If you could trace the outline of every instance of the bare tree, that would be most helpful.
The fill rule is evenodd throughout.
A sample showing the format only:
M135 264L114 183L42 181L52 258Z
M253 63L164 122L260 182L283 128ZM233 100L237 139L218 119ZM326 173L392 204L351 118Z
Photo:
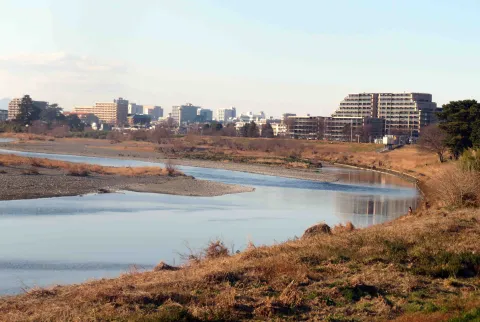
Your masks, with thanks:
M445 161L444 155L447 150L447 147L445 142L446 138L446 133L440 128L436 125L432 125L422 129L420 138L418 142L418 147L422 150L424 150L436 153L438 156L441 163Z

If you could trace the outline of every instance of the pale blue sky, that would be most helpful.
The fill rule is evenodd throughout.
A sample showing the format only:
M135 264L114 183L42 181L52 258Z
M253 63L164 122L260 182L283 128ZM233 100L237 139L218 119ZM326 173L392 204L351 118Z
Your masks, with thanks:
M343 97L352 92L399 92L408 91L429 92L440 105L456 99L478 98L478 82L480 78L480 27L478 23L480 0L416 0L393 1L379 0L347 1L213 0L0 0L0 98L31 94L34 98L57 102L66 109L120 96L139 103L163 105L168 112L173 105L189 102L213 109L235 105L240 111L266 111L270 116L292 111L298 114L330 115Z

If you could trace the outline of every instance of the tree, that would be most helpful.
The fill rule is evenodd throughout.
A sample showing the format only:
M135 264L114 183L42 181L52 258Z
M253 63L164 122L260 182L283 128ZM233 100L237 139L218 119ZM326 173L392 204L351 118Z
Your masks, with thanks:
M63 113L63 109L56 104L50 104L44 109L40 111L39 118L40 120L50 125L54 122L57 121L63 121L67 119Z
M22 99L20 104L19 107L19 113L16 118L17 122L23 125L31 125L33 121L37 120L40 118L40 114L42 110L41 108L35 105L29 95L25 95Z
M453 101L443 106L442 111L437 114L440 121L440 128L446 132L446 137L445 141L447 146L455 157L458 158L463 151L474 146L472 145L480 146L480 104L473 100L463 100L461 101Z
M273 138L274 136L274 132L272 127L270 123L265 123L267 124L262 125L262 129L261 136L265 138Z
M84 125L83 123L76 114L71 114L66 117L66 119L67 123L71 131L80 132L84 130Z
M445 162L444 155L448 148L445 141L446 141L447 135L445 131L441 129L438 125L431 125L422 129L420 138L418 141L418 148L431 152L436 153L439 158L439 162Z
M350 124L345 124L342 130L342 134L343 134L344 141L351 141L352 139L352 128Z

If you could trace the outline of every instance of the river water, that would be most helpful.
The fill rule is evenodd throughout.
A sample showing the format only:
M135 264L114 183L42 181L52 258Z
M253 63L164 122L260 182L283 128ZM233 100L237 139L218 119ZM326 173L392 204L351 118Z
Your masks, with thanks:
M140 269L150 269L161 260L173 264L181 263L181 254L189 254L189 249L197 250L203 247L212 239L221 238L233 251L242 250L250 240L256 245L277 243L302 235L303 231L314 223L323 221L330 225L351 221L356 227L363 227L391 220L406 213L409 206L415 207L418 200L418 195L414 185L390 175L361 170L331 167L321 169L327 173L333 173L341 179L334 183L317 182L223 170L189 167L179 167L182 171L197 178L256 187L255 192L214 197L190 197L130 192L30 200L0 201L0 294L18 293L30 287L82 282L94 278L117 276L134 266ZM114 166L142 166L159 164L140 161L20 152L14 154ZM1 153L13 153L4 149Z

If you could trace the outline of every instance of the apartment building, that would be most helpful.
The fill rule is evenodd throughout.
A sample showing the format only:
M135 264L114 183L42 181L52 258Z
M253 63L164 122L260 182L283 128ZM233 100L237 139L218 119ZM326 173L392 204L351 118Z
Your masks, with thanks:
M421 93L361 93L357 94L350 94L340 102L339 107L325 123L325 137L330 140L336 140L349 141L355 138L352 134L358 135L362 134L374 139L382 136L385 134L404 134L412 136L418 136L422 126L426 126L436 122L435 113L437 110L436 103L432 102L432 95ZM368 135L364 134L367 129ZM383 125L383 129L379 128ZM346 132L350 131L350 135Z
M6 121L8 118L8 110L6 110L0 109L0 121Z
M150 116L152 120L157 121L158 121L158 119L163 117L164 112L162 107L160 106L149 105L145 105L144 107L143 105L143 114L146 114Z
M385 131L388 134L407 134L411 136L416 136L421 132L421 128L436 122L436 116L437 106L435 102L432 102L432 95L425 93L380 93L378 101L378 117L386 120Z
M308 116L288 116L284 121L287 128L287 133L290 138L299 139L318 139L321 134L323 130L325 119L324 117L320 117L307 115Z
M287 134L287 127L285 124L277 122L273 123L270 123L272 127L274 136L286 136Z
M10 120L14 120L20 112L20 106L22 99L23 98L14 98L9 102L8 107L8 119ZM48 105L48 102L42 101L32 101L33 104L41 109L45 109Z
M196 106L195 106L189 103L186 103L188 104L177 106L173 106L172 109L172 117L175 122L180 126L181 125L195 122L197 118L197 110L202 107Z
M122 98L113 100L113 102L97 102L92 106L78 106L74 108L74 112L82 114L93 114L103 123L120 126L127 124L128 108L128 101Z
M234 107L229 108L217 109L217 121L224 123L224 124L229 122L229 120L236 118L236 110L237 109Z

